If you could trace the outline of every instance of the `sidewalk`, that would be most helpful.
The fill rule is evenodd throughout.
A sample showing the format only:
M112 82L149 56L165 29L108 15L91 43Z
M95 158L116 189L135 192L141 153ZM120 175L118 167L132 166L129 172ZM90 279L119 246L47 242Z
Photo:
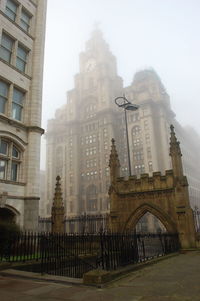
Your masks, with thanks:
M111 283L106 287L101 289L79 285L72 285L60 284L49 282L44 282L7 277L0 276L0 301L37 301L41 300L52 301L60 301L64 300L69 301L73 301L77 300L84 301L155 301L200 301L200 251L194 251L192 252L169 258L158 263L144 268L135 272L130 273L129 275Z

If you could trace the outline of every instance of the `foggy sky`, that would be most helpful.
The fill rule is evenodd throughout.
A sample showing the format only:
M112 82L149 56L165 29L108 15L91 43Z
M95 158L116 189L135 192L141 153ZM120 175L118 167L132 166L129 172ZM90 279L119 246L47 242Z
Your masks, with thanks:
M56 109L66 102L66 92L74 87L74 75L79 72L79 53L85 49L85 43L90 37L95 22L100 22L99 27L102 31L105 39L108 43L112 53L117 57L118 73L123 79L125 87L131 83L136 71L151 67L158 73L171 99L171 105L178 121L183 125L191 124L200 134L200 61L199 57L200 49L199 31L200 27L200 0L194 0L48 0L44 73L43 102L43 114L42 125L46 130L47 120L53 118ZM41 166L44 170L44 147L42 147L42 159Z

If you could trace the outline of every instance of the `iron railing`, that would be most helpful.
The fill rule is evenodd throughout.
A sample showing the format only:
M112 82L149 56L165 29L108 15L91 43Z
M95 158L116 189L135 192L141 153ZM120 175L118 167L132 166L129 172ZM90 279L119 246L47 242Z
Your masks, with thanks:
M12 236L11 234L4 243L0 245L0 260L12 262L30 262L27 266L19 268L26 270L50 274L81 278L84 273L92 269L99 268L108 270L112 270L130 264L142 262L150 259L168 254L179 250L178 234L152 234L118 233L101 232L94 234L73 234L33 233L28 232L19 234Z
M101 257L99 261L99 265L104 269L109 270L113 269L130 264L137 263L145 261L171 253L175 252L179 250L179 242L177 234L144 234L116 233L112 234L106 233L102 233L100 241L101 241Z
M17 262L24 262L33 260L37 260L41 259L41 239L42 235L40 233L24 232L21 232L17 233L11 233L7 235L4 241L1 241L0 248L0 261Z

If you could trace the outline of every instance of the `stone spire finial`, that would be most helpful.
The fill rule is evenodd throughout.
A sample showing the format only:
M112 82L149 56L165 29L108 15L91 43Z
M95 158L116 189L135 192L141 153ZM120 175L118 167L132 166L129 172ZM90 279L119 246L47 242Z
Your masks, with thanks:
M53 206L58 207L63 206L63 201L62 196L61 185L60 181L61 179L59 175L56 178L56 185L55 189Z
M62 196L61 185L60 180L61 180L60 176L57 176L56 179L56 184L55 191L52 208L52 232L55 233L60 233L64 232L64 208Z
M170 154L172 161L172 166L174 173L175 176L178 177L182 177L183 175L182 158L181 160L182 153L181 155L180 143L177 139L175 134L174 127L172 124L170 127L171 132L170 135Z
M173 125L170 125L170 131L171 129L170 138L170 156L172 156L172 154L176 154L180 156L182 156L180 147L180 143L177 139L175 134L174 127Z
M115 181L120 175L120 163L117 152L115 144L115 141L112 137L111 144L112 142L111 147L111 152L109 161L110 173L111 178L111 182Z

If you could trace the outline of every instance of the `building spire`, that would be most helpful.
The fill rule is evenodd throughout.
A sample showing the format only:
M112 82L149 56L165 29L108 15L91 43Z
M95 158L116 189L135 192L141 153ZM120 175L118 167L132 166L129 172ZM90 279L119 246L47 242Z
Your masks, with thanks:
M63 201L62 196L61 185L60 181L61 179L59 175L56 178L56 185L55 189L53 206L58 207L64 206L63 205Z
M174 127L172 124L170 127L171 132L170 133L170 154L172 162L172 167L174 172L174 176L177 177L183 177L183 173L182 158L181 160L182 155L180 147L180 143L177 139L175 134Z
M118 177L120 177L120 163L117 152L115 144L115 141L112 137L111 144L112 142L111 147L111 152L109 162L110 172L111 182L115 182Z
M64 231L64 208L62 196L61 185L60 180L61 180L60 176L57 176L56 179L56 184L55 191L52 208L52 232L55 233L63 233Z

